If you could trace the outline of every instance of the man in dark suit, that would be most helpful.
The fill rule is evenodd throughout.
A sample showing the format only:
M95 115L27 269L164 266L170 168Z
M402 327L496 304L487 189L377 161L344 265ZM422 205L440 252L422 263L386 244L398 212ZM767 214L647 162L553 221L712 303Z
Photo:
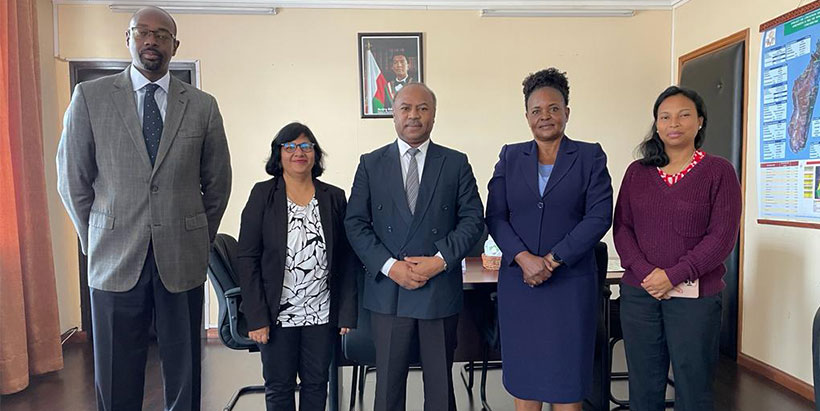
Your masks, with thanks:
M169 75L169 62L179 46L174 19L162 9L150 7L135 12L125 33L133 63L121 73L77 85L65 115L64 127L57 154L58 189L78 234L83 254L87 254L94 343L95 385L99 410L141 410L150 323L155 322L163 375L166 409L187 411L200 409L200 342L203 297L209 250L228 202L231 183L231 169L226 136L215 98Z
M436 98L432 91L422 83L413 83L402 88L395 98L394 122L398 140L362 156L354 179L345 222L350 243L365 267L363 306L370 311L376 352L377 383L374 410L379 411L400 411L405 409L406 385L411 347L418 344L424 376L424 411L456 410L452 381L452 366L458 316L463 301L461 261L483 233L483 207L477 191L475 179L465 154L432 143L429 138L435 120Z

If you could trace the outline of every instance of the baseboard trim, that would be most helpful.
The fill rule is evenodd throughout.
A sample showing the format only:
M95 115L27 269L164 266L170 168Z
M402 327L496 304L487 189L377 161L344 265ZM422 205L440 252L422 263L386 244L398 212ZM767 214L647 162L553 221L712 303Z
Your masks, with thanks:
M737 364L752 372L756 373L813 402L815 401L814 390L813 386L783 371L754 358L742 353L738 353Z
M77 331L68 336L68 338L63 344L64 345L68 344L85 343L89 341L88 335L86 331Z
M219 333L217 328L207 328L206 331L206 338L210 340L211 339L219 339Z

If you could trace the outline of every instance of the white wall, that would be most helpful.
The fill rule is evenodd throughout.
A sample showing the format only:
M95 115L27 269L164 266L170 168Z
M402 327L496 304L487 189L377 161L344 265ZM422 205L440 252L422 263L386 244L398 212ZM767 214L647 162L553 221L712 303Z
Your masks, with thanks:
M241 210L254 182L267 178L263 168L271 138L280 127L293 120L301 120L311 127L328 153L325 181L349 190L359 155L396 139L391 119L359 119L357 32L411 31L424 33L425 80L439 97L433 140L468 153L483 196L502 143L531 139L524 117L521 82L527 74L552 65L568 72L571 85L570 105L572 110L567 132L572 138L601 142L608 155L616 189L638 143L650 127L653 98L670 82L671 11L641 12L630 18L482 18L474 11L317 10L284 9L276 16L177 15L181 45L176 59L200 59L202 88L217 97L225 122L234 168L234 188L221 231L237 235ZM60 58L129 58L123 39L130 15L110 12L105 6L60 5L59 10ZM72 230L65 217L53 219L52 229L56 255L69 256L77 252ZM56 95L60 116L68 103L68 64L58 60L55 70ZM79 299L77 288L60 288L61 311L76 313ZM76 282L76 263L65 257L58 272L59 282ZM45 138L58 140L56 132ZM46 162L54 163L51 151ZM60 209L55 199L50 206Z

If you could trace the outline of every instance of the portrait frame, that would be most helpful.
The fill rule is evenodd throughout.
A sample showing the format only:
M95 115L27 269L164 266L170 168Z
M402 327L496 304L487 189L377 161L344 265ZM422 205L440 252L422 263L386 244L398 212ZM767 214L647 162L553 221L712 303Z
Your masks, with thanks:
M403 73L407 82L424 82L423 41L423 32L404 32L372 33L358 33L359 79L360 89L360 108L361 118L392 118L392 100L396 93L405 83L399 81L398 76Z

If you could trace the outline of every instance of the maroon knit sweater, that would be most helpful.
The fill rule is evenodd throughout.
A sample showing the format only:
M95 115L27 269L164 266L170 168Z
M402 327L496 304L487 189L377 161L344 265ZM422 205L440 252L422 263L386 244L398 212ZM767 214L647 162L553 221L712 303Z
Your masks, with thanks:
M659 176L656 167L642 165L636 161L629 166L623 179L615 210L613 231L615 245L625 271L622 282L628 285L640 288L641 281L656 267L664 269L674 287L687 280L700 279L700 296L714 295L725 287L722 277L725 272L724 262L736 243L738 234L742 205L740 185L733 166L723 158L708 154L678 182L669 187Z

